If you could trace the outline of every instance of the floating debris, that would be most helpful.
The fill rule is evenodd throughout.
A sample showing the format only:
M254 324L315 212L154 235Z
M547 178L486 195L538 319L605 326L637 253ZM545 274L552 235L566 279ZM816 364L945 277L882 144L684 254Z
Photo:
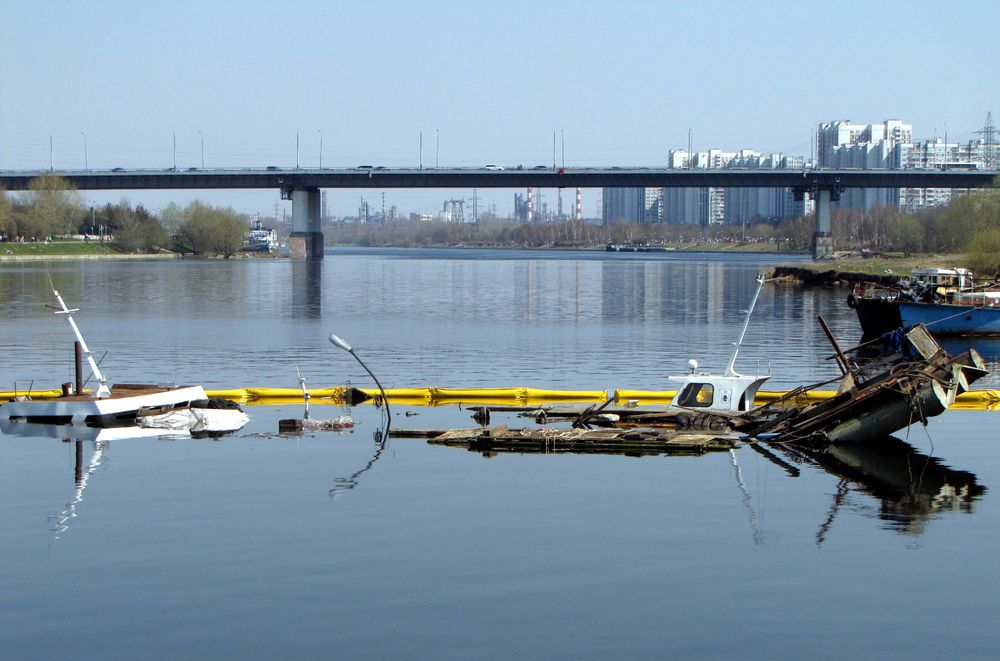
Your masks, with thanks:
M733 434L699 434L660 429L641 430L536 428L509 429L505 424L489 428L438 430L409 430L391 429L389 435L395 438L426 438L430 444L460 447L479 452L625 454L634 456L668 454L701 454L713 451L727 451L737 446L739 438Z

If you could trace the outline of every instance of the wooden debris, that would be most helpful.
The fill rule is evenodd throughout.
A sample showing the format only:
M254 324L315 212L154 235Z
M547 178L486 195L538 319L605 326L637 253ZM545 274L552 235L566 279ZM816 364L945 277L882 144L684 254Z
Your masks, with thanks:
M595 453L641 455L670 454L700 454L711 451L726 451L737 446L738 436L729 434L694 433L660 429L589 429L533 428L511 429L502 425L490 428L439 430L390 430L390 436L400 438L427 438L430 444L464 447L478 452L561 453Z

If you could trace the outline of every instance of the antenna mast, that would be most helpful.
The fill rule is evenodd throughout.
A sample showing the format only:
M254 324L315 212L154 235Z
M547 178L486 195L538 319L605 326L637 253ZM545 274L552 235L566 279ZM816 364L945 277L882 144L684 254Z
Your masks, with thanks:
M762 272L756 279L758 286L753 296L748 309L746 310L746 314L741 331L735 344L735 348L724 373L725 376L743 376L735 372L734 368L735 362L749 325L750 318L762 289L763 285L766 281Z

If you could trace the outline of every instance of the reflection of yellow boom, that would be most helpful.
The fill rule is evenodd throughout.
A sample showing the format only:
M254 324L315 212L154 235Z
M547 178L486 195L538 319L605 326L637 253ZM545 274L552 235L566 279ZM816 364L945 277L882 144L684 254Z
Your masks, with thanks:
M448 388L424 387L387 389L386 393L390 403L413 406L478 405L511 406L540 406L545 404L565 402L604 403L610 394L605 391L549 390L524 387L490 388ZM302 390L297 388L258 388L207 390L208 397L218 397L250 405L275 405L303 402ZM1000 410L1000 390L973 390L959 394L951 409L986 410ZM677 391L647 391L618 389L610 392L617 404L634 401L640 404L668 404ZM342 386L309 390L311 404L343 404L349 389ZM809 391L796 397L796 401L804 404L834 397L834 391ZM60 390L34 390L29 393L18 391L17 395L28 395L33 399L49 399L61 396ZM762 405L785 394L779 391L758 391L756 405ZM16 395L11 391L0 391L0 401L11 399ZM375 388L361 390L373 398L380 394Z

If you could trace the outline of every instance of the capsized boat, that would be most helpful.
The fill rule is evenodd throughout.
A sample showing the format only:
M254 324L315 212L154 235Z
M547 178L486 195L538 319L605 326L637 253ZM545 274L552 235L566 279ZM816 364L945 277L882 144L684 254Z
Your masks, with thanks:
M208 414L199 416L197 412L217 408L208 398L201 385L178 386L143 384L116 384L112 388L97 363L71 313L79 310L68 308L58 291L52 289L59 306L55 313L64 316L77 339L83 356L87 361L98 384L95 392L80 392L64 391L65 395L52 399L32 399L28 396L20 396L0 405L0 420L55 425L84 425L92 427L111 427L137 425L140 418L149 418L175 411L183 410L191 412L192 424L184 429L189 429L196 424L207 425L198 422L199 417L203 420ZM211 425L215 431L234 431L245 425L248 419L239 408L226 407L217 414L213 409Z
M975 348L953 357L947 353L924 326L919 325L904 332L898 332L898 350L883 359L861 366L852 363L830 335L842 373L836 397L799 407L794 404L796 391L750 412L737 428L752 437L783 442L807 441L836 442L862 442L885 438L918 422L926 425L929 418L941 414L954 402L957 395L970 389L970 384L989 373ZM820 383L802 388L810 390Z

